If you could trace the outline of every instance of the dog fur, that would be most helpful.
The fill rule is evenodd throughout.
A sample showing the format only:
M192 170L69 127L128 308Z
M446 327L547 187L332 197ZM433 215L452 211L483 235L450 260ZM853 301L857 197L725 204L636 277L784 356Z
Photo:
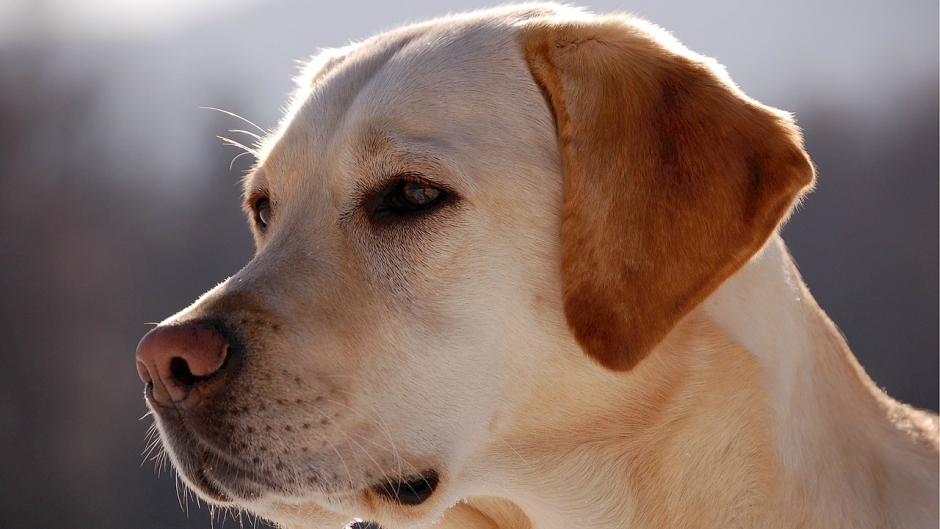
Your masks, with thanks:
M218 390L189 406L149 404L173 462L186 483L211 502L243 508L288 527L337 528L359 519L395 528L752 527L936 528L938 524L938 417L895 402L875 386L851 354L841 334L811 297L776 230L815 178L798 129L789 114L758 104L739 91L716 62L692 53L659 28L630 16L603 17L552 4L532 4L464 14L402 28L347 47L323 52L306 67L283 123L257 149L258 162L245 181L245 204L258 249L249 265L160 326L219 320L238 338L237 363ZM406 222L377 222L364 203L395 178L417 179L447 191L450 201ZM404 505L375 488L432 469L440 479L431 496L418 505ZM261 198L270 202L270 216L262 227L257 210ZM153 377L153 397L167 399L161 378Z

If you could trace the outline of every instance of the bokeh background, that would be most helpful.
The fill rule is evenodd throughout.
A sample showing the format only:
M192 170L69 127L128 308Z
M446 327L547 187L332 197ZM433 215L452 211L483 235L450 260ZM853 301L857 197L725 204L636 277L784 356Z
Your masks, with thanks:
M338 46L405 22L486 5L480 0L413 0L401 2L262 0L0 0L0 528L109 528L210 527L210 515L190 502L188 516L180 507L172 475L155 476L152 461L141 464L148 419L138 420L145 412L133 357L136 344L152 323L170 315L248 261L253 247L240 211L238 181L249 160L230 161L240 151L222 145L216 134L250 141L227 130L251 128L235 118L198 107L211 106L239 113L266 129L275 126L300 60L322 47ZM687 2L664 0L585 0L592 11L631 11L666 27L691 48L721 60L744 91L762 102L795 112L818 170L818 186L783 233L813 293L839 326L873 379L895 397L936 411L938 404L938 9L937 0L831 0Z

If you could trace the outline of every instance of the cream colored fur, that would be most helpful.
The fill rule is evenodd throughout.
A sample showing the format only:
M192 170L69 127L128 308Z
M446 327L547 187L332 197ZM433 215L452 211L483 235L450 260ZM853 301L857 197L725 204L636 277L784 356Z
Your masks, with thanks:
M815 303L776 233L746 264L672 328L664 340L630 371L612 371L587 356L566 325L559 268L562 170L552 114L523 57L519 36L534 19L593 21L592 14L553 5L529 5L461 15L404 28L319 56L305 71L290 110L276 133L259 150L258 168L246 180L246 196L269 195L274 218L265 233L256 230L257 254L245 268L164 324L211 316L240 318L253 345L230 414L220 416L244 460L284 485L232 502L290 528L337 528L356 519L376 521L387 529L411 527L467 528L866 527L935 528L938 524L938 417L894 402L872 383L849 351L838 330ZM387 177L415 173L458 192L459 205L410 230L382 230L372 227L356 200ZM375 484L429 468L438 471L442 482L430 499L418 506L403 506L374 493ZM315 474L324 478L318 485L304 480Z

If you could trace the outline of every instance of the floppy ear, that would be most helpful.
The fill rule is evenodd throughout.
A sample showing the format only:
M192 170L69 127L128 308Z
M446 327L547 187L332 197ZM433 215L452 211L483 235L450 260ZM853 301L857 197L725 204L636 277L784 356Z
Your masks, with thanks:
M814 170L802 147L802 136L788 114L757 104L737 89L717 63L694 54L656 27L634 19L612 18L573 22L534 21L523 28L522 41L527 63L554 113L564 175L561 245L564 307L568 325L585 351L606 367L617 370L631 369L655 347L673 326L759 250L787 214L794 200L813 183Z

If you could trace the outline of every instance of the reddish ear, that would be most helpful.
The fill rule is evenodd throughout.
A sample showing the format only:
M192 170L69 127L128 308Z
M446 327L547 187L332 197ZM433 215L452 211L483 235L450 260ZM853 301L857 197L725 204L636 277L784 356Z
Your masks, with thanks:
M802 147L801 134L788 115L747 98L727 78L719 65L692 53L653 26L632 19L614 18L575 22L535 22L524 28L523 43L526 60L554 112L564 174L561 246L564 306L569 327L586 352L609 369L630 370L656 346L673 326L758 251L786 215L795 199L814 182L814 170Z

